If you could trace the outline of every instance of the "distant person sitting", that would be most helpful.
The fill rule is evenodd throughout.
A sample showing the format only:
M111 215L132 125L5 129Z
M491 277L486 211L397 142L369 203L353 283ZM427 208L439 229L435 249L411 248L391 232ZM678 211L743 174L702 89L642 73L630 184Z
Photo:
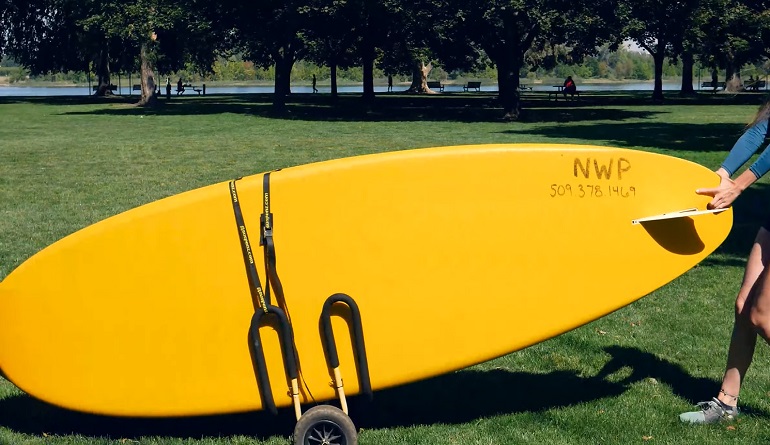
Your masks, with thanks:
M576 89L576 85L571 76L568 76L563 85L563 89L562 91L565 98L566 100L567 94L571 94L570 95L573 100L575 95L577 91Z
M183 84L182 79L180 78L177 83L177 87L176 91L177 95L182 95L185 90Z

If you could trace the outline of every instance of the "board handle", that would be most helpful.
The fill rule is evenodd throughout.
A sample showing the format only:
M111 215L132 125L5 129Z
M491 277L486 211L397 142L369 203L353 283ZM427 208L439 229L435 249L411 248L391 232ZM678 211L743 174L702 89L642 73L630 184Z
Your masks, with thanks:
M332 369L334 379L333 384L338 394L343 412L348 415L347 404L339 366L339 358L331 322L331 308L336 303L343 303L348 306L351 312L351 323L352 337L361 392L372 398L372 392L360 312L358 306L352 297L343 293L338 293L328 297L324 304L321 315L321 324L328 366Z

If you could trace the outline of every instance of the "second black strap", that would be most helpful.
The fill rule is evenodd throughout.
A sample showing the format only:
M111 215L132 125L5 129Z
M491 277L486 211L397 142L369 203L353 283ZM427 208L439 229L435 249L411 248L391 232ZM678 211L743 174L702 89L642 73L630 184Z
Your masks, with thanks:
M269 297L263 290L256 267L252 250L239 201L236 185L237 179L230 181L229 185L235 218L238 228L239 238L246 267L249 280L251 284L251 288L256 291L259 305L266 314L270 303Z

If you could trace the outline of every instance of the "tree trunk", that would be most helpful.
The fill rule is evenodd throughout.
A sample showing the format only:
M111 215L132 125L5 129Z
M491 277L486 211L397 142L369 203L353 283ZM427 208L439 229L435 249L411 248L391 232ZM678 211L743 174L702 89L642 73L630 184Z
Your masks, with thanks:
M427 86L427 78L432 68L432 62L426 66L422 60L414 59L412 66L412 83L407 91L410 93L416 93L437 94Z
M734 61L730 61L727 65L726 70L726 79L725 91L728 92L733 92L733 93L741 91L743 87L739 68L736 68Z
M498 79L499 99L502 105L504 113L503 120L510 121L518 120L522 112L521 108L519 86L519 72L522 65L521 57L510 56L504 57L500 60L495 61L498 69Z
M653 55L654 65L654 87L652 99L656 102L662 102L664 98L662 86L662 80L664 57L664 52L663 48L659 48Z
M152 107L158 104L157 98L155 93L156 87L154 68L150 55L149 41L142 43L140 51L141 67L140 66L141 84L141 97L139 102L139 106L145 106Z
M103 46L99 52L98 60L96 65L97 87L95 94L97 96L101 96L112 95L112 92L110 88L111 82L110 76L109 53L106 47Z
M330 71L331 93L331 97L334 102L338 99L337 76L337 65L335 61L330 64Z
M375 97L373 76L374 70L374 51L365 51L363 63L363 98L365 102L372 102Z
M275 79L273 107L274 111L281 112L285 110L287 96L291 93L291 72L294 61L294 54L289 46L278 50L274 55L275 65Z
M682 54L683 73L682 71L682 81L680 95L683 96L690 95L694 95L695 93L693 86L693 75L694 59L692 53L686 52Z

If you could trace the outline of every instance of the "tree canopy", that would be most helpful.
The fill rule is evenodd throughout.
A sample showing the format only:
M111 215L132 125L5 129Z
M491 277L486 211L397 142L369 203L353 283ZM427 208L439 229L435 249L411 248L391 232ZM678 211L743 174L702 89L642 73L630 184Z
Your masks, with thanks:
M683 94L692 84L692 67L695 62L728 71L728 82L740 83L740 66L770 57L770 2L758 0L485 0L470 2L459 0L266 0L257 2L234 0L102 0L0 0L0 56L8 55L35 74L76 70L96 73L99 94L109 94L110 73L141 71L142 104L152 105L159 77L190 67L202 73L211 72L218 57L233 54L260 67L275 68L275 108L281 110L290 91L290 73L297 60L308 60L332 68L332 89L336 93L336 68L362 67L365 100L374 99L373 74L375 65L387 73L412 76L411 92L429 93L425 80L431 67L439 66L446 70L495 66L500 101L507 119L517 119L521 111L518 80L523 68L549 68L560 62L580 64L586 55L597 55L603 47L616 48L623 40L632 39L655 59L653 99L663 100L661 77L665 60L683 61Z

